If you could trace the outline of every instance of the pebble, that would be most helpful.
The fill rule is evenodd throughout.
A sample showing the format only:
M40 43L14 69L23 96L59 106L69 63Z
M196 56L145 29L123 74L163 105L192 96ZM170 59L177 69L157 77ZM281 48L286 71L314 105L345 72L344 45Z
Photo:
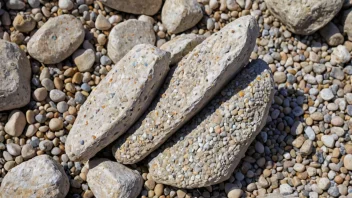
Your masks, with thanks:
M335 141L333 137L331 136L333 135L323 135L321 138L321 139L325 146L330 147L328 148L333 148L335 144Z
M66 96L67 95L63 92L57 89L54 89L50 91L49 95L51 100L55 102L60 102L65 100Z
M56 131L61 130L63 128L63 124L62 120L57 118L52 118L54 119L51 119L49 123L49 127L51 130Z
M352 170L352 154L347 154L344 158L344 159L343 163L344 161L344 167L348 170Z
M331 90L332 89L326 88L320 91L320 95L322 98L323 99L327 101L328 101L334 98L334 95Z
M7 152L13 156L17 156L21 154L21 147L19 145L12 143L8 144L6 144L6 146Z
M96 19L95 23L95 27L100 30L109 30L111 27L111 25L108 19L101 14L100 13Z
M43 87L41 88L36 89L33 93L33 99L40 102L41 101L45 100L48 94L47 89Z
M9 118L4 128L5 132L10 135L13 136L17 137L21 135L25 127L26 123L26 118L24 114L20 111L18 110L14 110L10 112Z
M25 161L26 160L33 158L36 154L36 151L31 144L26 144L24 145L23 146L21 151L21 155Z
M74 63L75 63L77 67L80 72L85 72L90 70L94 64L95 60L95 54L93 50L92 49L88 49L84 50L82 49L80 49L75 52L74 51L73 57Z

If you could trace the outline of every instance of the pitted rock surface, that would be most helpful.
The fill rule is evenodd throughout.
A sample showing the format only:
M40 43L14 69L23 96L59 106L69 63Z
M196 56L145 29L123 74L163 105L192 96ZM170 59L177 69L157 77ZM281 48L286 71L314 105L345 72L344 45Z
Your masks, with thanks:
M244 155L248 147L265 125L274 94L274 82L269 68L263 60L257 60L252 62L236 76L234 80L223 89L220 95L212 100L205 108L162 146L160 153L149 163L150 173L156 182L165 184L181 188L198 188L213 185L229 179L240 160Z
M124 57L135 45L142 44L149 44L154 45L156 39L152 24L142 21L131 19L133 20L128 20L124 22L120 23L113 28L109 35L109 40L107 48L108 50L108 55L112 61L116 63Z
M83 105L80 110L76 120L67 138L65 146L67 154L71 160L78 161L84 161L89 159L125 132L139 117L144 112L151 102L169 71L170 53L159 49L151 45L142 44L136 46L117 64L112 69L107 75L92 92Z
M49 19L31 38L28 43L28 52L32 57L45 64L55 64L60 62L69 57L72 53L76 51L83 41L85 36L85 32L82 25L80 20L76 19L73 15L62 15L57 17Z
M154 101L148 110L128 131L125 135L119 138L113 147L113 152L117 161L126 164L133 164L143 159L150 153L156 149L206 105L211 99L215 95L227 84L234 75L248 63L249 57L254 47L259 30L257 23L253 17L249 16L245 16L238 19L224 27L222 30L210 36L179 62L177 67L169 74L165 83L158 96Z
M64 198L68 192L70 187L69 180L62 166L59 164L48 155L40 155L28 161L22 163L11 169L6 175L2 181L0 189L0 197L6 198L9 197L34 197L57 198Z
M274 16L280 20L291 32L298 34L304 35L308 35L312 34L324 26L331 21L333 17L337 14L342 7L344 0L265 0L266 5L272 14Z
M110 161L106 159L95 159L89 162L89 171L87 175L87 181L90 188L96 197L113 198L136 198L139 194L142 188L143 183L143 179L139 174L128 168L122 165L117 162Z
M9 110L22 107L28 104L30 100L30 88L31 70L30 63L24 51L21 50L16 44L0 39L0 111Z
M171 53L171 61L170 65L173 65L177 63L185 56L191 51L199 44L204 41L206 37L202 35L198 35L191 33L192 34L187 34L178 36L167 42L160 47L160 49L167 51Z

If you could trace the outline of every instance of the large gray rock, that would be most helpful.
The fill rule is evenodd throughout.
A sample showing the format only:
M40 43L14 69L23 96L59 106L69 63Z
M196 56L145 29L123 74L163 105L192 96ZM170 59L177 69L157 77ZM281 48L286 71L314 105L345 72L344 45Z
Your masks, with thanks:
M324 26L331 21L334 16L339 12L342 7L344 0L265 0L265 2L272 15L279 19L291 32L298 34L304 35L308 35L312 34Z
M67 176L64 171L63 167L54 160L48 155L40 155L28 161L22 163L13 168L7 173L2 181L0 189L1 194L0 197L6 198L9 197L34 197L57 198L64 198L68 192L70 185L69 180Z
M171 53L171 61L170 65L173 65L177 63L185 56L191 51L199 44L207 38L203 35L199 35L191 33L192 34L187 34L178 36L167 42L160 47L160 49L167 51Z
M238 19L230 23L218 32L209 37L199 45L180 61L174 71L169 74L165 84L148 110L136 124L122 137L117 140L113 147L113 152L117 160L124 164L133 164L143 159L150 153L156 149L206 105L211 99L215 95L219 92L221 88L229 82L232 77L248 63L250 55L254 47L259 31L258 25L254 17L246 16Z
M157 156L149 164L149 173L156 182L165 184L181 188L198 188L213 185L229 179L240 160L245 154L248 147L265 125L274 94L274 82L268 65L262 59L251 63L236 76L234 80L223 89L222 94L213 99L202 111L183 127L171 138L165 143Z
M143 184L143 180L141 176L137 173L126 167L122 165L117 162L110 161L106 159L95 159L89 162L89 171L87 175L87 181L90 188L96 197L115 198L136 198L139 194L142 188Z
M68 57L80 46L84 39L85 33L81 21L77 19L71 15L62 15L57 17L51 18L35 33L29 41L27 46L28 48L28 52L32 57L45 64L54 64L58 63L62 61Z
M342 24L344 33L346 33L348 37L348 40L352 41L352 8L347 10L346 10L342 12Z
M0 39L0 111L9 110L22 107L29 103L30 99L30 88L31 70L30 63L26 55L16 44L8 42L4 40Z
M198 22L202 19L203 15L201 7L197 0L166 0L163 7L162 12L162 21L169 33L177 34L195 26Z
M116 10L129 13L141 15L143 14L146 15L153 15L157 13L160 9L162 4L162 0L142 0L144 1L138 0L100 0L103 4L108 6Z
M112 61L116 63L124 57L135 45L142 44L149 44L154 45L156 39L152 24L138 20L132 19L133 20L128 20L124 22L120 23L113 28L109 35L109 39L107 49L108 55Z
M65 149L67 154L71 160L78 161L85 161L91 158L99 151L115 140L127 130L139 117L147 108L156 94L169 70L170 53L161 50L151 45L142 44L136 46L119 62L114 67L92 92L80 109L78 116L67 138Z

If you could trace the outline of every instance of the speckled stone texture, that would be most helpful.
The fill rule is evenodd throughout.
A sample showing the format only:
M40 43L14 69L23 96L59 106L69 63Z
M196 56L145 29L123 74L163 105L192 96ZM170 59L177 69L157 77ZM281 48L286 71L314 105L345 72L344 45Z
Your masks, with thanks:
M265 125L274 94L274 82L268 65L262 60L252 62L242 71L236 76L234 80L223 89L220 95L215 98L196 116L163 145L158 155L149 164L149 173L156 182L165 184L181 188L198 188L213 185L229 179L240 160L244 155L248 147Z
M195 26L202 18L203 16L202 9L200 5L197 1L198 0L166 0L163 7L162 12L162 18L161 18L163 23L167 29L168 32L175 34L182 32L190 28Z
M62 15L57 17L51 18L32 36L28 43L28 52L30 56L45 64L54 64L58 63L62 61L68 57L80 46L84 39L85 33L81 21L77 19L71 15Z
M312 34L324 26L331 21L333 17L337 14L342 7L344 0L265 0L267 7L270 11L274 17L278 18L291 32L298 34L304 35L308 35Z
M159 49L151 45L145 44L135 46L118 64L116 64L108 74L91 93L87 100L80 109L78 116L67 138L65 149L67 154L71 160L78 161L85 161L91 158L99 151L115 140L127 130L140 116L147 108L163 82L169 70L170 53Z
M122 165L117 162L110 161L106 159L95 159L89 162L89 171L87 175L87 181L90 188L96 197L103 198L136 198L139 194L142 188L143 184L143 180L141 176L137 173L126 167Z
M171 61L170 65L173 65L177 63L185 56L191 51L199 44L206 39L206 37L202 35L197 35L192 33L190 34L186 34L178 36L167 42L160 47L160 49L167 51L171 53Z
M160 9L162 4L162 0L112 0L100 0L103 4L108 6L116 10L129 13L141 15L141 14L148 15L153 15L157 13Z
M10 198L21 197L25 198L29 197L52 198L64 198L68 192L70 186L68 178L64 171L63 167L54 160L48 155L40 155L28 161L22 163L11 169L6 175L2 181L0 189L0 198Z
M124 57L135 45L142 44L149 44L154 45L156 39L152 24L142 21L132 19L124 22L120 23L113 28L109 35L109 39L107 49L108 55L112 61L116 63Z
M30 99L30 88L31 70L30 63L24 51L21 50L16 44L0 39L0 111L9 110L22 107L29 103Z
M199 45L178 63L178 65L168 76L161 91L148 110L131 129L114 144L113 150L116 160L124 164L133 164L143 159L150 153L156 149L206 105L230 80L236 73L248 63L250 54L254 47L259 30L258 25L254 17L248 16L239 18L235 21L230 23L221 30L208 38Z

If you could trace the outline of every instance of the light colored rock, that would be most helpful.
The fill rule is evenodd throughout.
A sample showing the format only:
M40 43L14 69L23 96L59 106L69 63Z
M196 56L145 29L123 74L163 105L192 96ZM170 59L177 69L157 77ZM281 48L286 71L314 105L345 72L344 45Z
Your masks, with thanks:
M111 25L107 18L101 14L100 13L96 19L95 23L95 27L99 30L109 30L111 27Z
M174 38L168 42L167 42L160 47L160 49L167 51L171 53L171 61L170 65L173 65L177 63L185 56L191 51L199 44L206 39L206 37L202 35L198 35L191 33L192 34L181 35Z
M93 50L91 49L87 49L85 50L82 49L75 51L72 57L73 57L74 63L75 63L77 67L80 72L84 72L89 71L92 67L95 61L95 54Z
M257 60L252 62L249 66L245 67L223 90L224 93L231 93L231 95L220 95L210 102L208 106L184 126L171 138L161 147L160 152L149 164L149 173L156 182L165 184L181 188L196 188L213 185L229 179L240 160L244 156L247 149L251 143L262 129L266 123L272 100L274 96L274 82L268 65L263 60ZM247 112L251 112L251 116L248 116L246 120L238 121L241 115L234 115L230 116L226 115L225 111L231 111L231 106L243 103L250 98L252 105L243 109L237 109ZM230 127L229 131L220 131L220 123L232 123L236 128ZM205 179L191 179L193 174ZM266 181L259 184L266 187L269 185ZM231 141L230 137L237 137ZM184 160L188 160L185 165ZM229 141L225 144L224 145L224 141Z
M108 74L91 93L87 100L81 108L77 118L67 138L65 146L67 154L71 160L80 161L88 160L105 147L125 132L139 117L144 112L151 102L154 96L157 92L169 70L170 53L161 50L151 45L145 44L135 46L123 59L121 59Z
M337 46L337 47L333 49L333 54L332 52L331 59L332 61L337 63L340 64L346 63L350 61L351 60L351 56L349 52L345 46L344 45L341 45Z
M320 94L321 98L327 101L328 101L334 98L334 94L332 93L331 89L327 88L323 89L320 91Z
M8 42L4 40L0 39L0 103L0 111L9 110L22 107L29 103L30 99L30 88L31 70L30 63L25 53L16 44Z
M89 171L87 175L87 181L90 188L96 197L117 198L136 198L139 194L142 188L143 184L143 179L139 174L132 170L122 165L117 162L110 161L106 159L95 159L90 161L89 162Z
M161 18L163 24L166 28L169 33L177 34L193 27L202 19L203 15L201 7L197 0L166 0L163 6Z
M4 197L35 197L58 198L64 198L68 192L70 186L68 178L63 169L61 165L47 155L42 155L34 158L28 161L22 163L11 169L5 176L2 181L0 189L1 195Z
M344 166L346 169L351 171L352 169L352 154L347 154L344 158Z
M116 10L129 13L140 15L140 14L149 15L153 15L157 13L160 9L162 4L162 0L142 0L144 1L138 0L100 0L103 4L108 6Z
M67 15L62 15L49 19L31 38L28 43L28 52L32 57L45 64L54 64L58 63L62 61L68 57L80 46L84 39L85 33L82 25L80 20L76 19L74 16L65 14Z
M152 24L145 22L132 19L133 20L128 20L124 22L120 23L113 28L109 35L109 39L107 48L110 59L115 63L119 62L135 45L142 44L149 44L154 45L156 39Z
M342 12L342 21L341 21L343 28L344 33L346 33L348 37L348 40L352 41L352 8L347 10L346 10Z
M265 0L266 5L272 14L274 16L280 20L291 32L298 34L304 35L308 35L312 34L324 26L331 21L334 16L339 12L342 7L344 0L311 0L307 1L297 0Z
M334 148L335 142L334 138L332 137L334 136L328 135L323 135L321 138L321 140L325 146L326 146L330 148Z
M9 118L4 128L6 133L12 136L13 136L17 137L21 135L23 131L26 124L26 119L24 113L18 110L14 110L10 112Z
M339 30L336 26L336 25L331 22L329 22L329 23L319 30L320 35L321 35L330 46L337 46L343 44L344 40L344 38L342 34L341 34Z
M285 195L290 195L294 192L293 191L292 187L288 184L281 184L279 188L280 190L280 194L287 196Z
M306 139L300 149L300 153L304 156L307 156L311 154L313 147L313 141L309 139L307 139L307 141Z
M36 154L36 151L31 144L26 144L24 145L23 146L21 151L21 155L25 161L26 160L33 158Z
M70 0L59 0L59 3L58 4L61 9L66 10L72 10L74 6L73 2Z
M257 23L254 17L246 16L238 19L230 23L220 31L207 38L179 62L174 72L170 72L166 81L168 85L163 87L159 94L143 117L122 137L114 144L113 151L117 160L124 164L132 164L141 160L154 150L156 149L206 105L217 92L232 79L234 75L248 63L249 57L254 47L259 30Z
M317 185L318 183L318 187L322 190L327 190L330 186L330 180L328 178L324 177L319 179Z

